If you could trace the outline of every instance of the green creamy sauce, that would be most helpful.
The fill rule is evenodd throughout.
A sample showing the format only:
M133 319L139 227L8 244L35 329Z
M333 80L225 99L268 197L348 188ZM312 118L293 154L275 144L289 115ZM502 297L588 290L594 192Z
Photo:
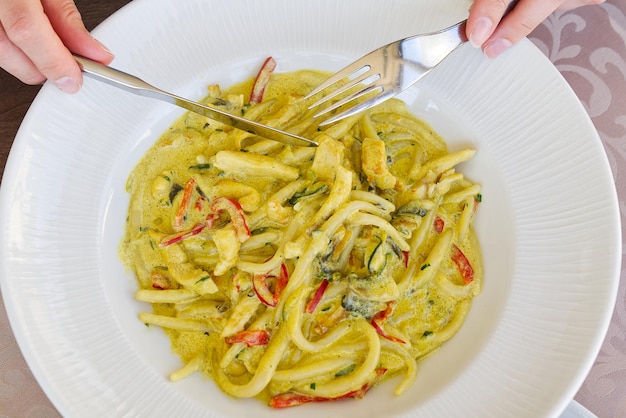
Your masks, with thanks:
M169 277L172 268L164 257L159 240L181 231L187 231L205 220L211 200L218 194L228 192L243 205L253 236L285 230L277 213L258 217L254 211L291 181L269 177L260 172L255 175L243 176L222 170L216 166L216 152L223 150L240 150L274 157L295 167L307 186L290 195L283 204L286 217L293 217L298 204L304 205L318 197L327 196L332 186L332 178L316 178L312 170L315 149L302 150L254 137L193 113L187 113L174 122L145 155L129 176L127 186L131 199L124 239L120 248L120 257L135 273L141 289L154 289L154 280L163 280L172 290L186 287ZM358 122L335 138L344 145L344 166L354 171L352 189L365 191L374 189L372 180L361 171L362 160L361 143L364 134L375 135L386 143L388 173L398 178L395 189L377 190L378 194L407 211L407 216L394 218L391 222L401 233L404 227L412 235L426 217L427 209L408 205L410 182L406 179L417 166L447 153L446 144L428 125L410 115L399 101L392 100L380 106L367 122ZM466 239L456 243L473 266L474 280L463 295L451 295L436 284L437 278L447 280L458 288L463 287L463 280L453 261L445 259L431 281L418 287L409 285L400 293L384 326L388 333L408 340L406 346L414 359L419 360L440 346L443 341L438 335L459 314L461 323L482 281L482 260L474 232L470 227ZM199 353L206 353L207 359L200 369L215 378L217 364L229 347L220 334L242 292L254 297L249 274L235 277L238 269L232 268L225 274L216 277L211 271L220 258L209 229L178 243L186 260L217 285L218 292L202 296L206 309L193 311L182 305L153 304L154 313L206 321L215 329L208 332L165 330L171 341L173 350L186 364ZM346 307L345 287L354 285L371 300L383 299L382 293L397 285L384 280L399 281L406 270L401 254L394 248L388 235L373 227L362 227L356 241L363 249L353 251L349 263L353 265L352 278L332 272L331 254L325 259L321 256L315 261L316 277L311 285L316 287L322 278L332 279L327 294L335 292L337 296L323 301L307 324L316 339L316 324L323 324L339 312L342 301ZM234 104L228 109L259 121L273 123L279 128L291 128L312 139L326 132L336 133L332 126L326 130L302 122L310 113L300 99L328 75L314 71L300 71L273 75L262 104L248 105L253 80L249 80L221 92L215 87L210 87L210 93ZM265 347L249 347L238 355L225 371L232 382L244 384L250 380L249 370L257 366ZM340 319L346 320L364 314L368 320L386 304L355 298L349 312L344 312ZM437 208L437 215L451 228L458 222L464 203L446 203L445 199ZM173 220L184 196L184 189L190 178L195 179L196 191L179 228L173 227ZM440 234L429 232L419 249L416 272L434 267L422 265ZM380 367L389 369L387 377L402 372L403 359L384 351L379 360ZM276 242L269 242L251 252L247 259L261 264L276 252ZM264 399L292 388L289 383L272 383L258 396ZM292 366L302 356L291 353L282 367ZM346 340L358 344L360 336L347 334ZM265 308L262 303L249 322L259 317ZM296 259L286 261L292 272ZM336 375L350 374L355 365ZM453 192L467 185L453 185ZM361 355L354 358L355 364L363 360ZM237 281L245 276L241 290ZM253 188L257 194L246 193Z

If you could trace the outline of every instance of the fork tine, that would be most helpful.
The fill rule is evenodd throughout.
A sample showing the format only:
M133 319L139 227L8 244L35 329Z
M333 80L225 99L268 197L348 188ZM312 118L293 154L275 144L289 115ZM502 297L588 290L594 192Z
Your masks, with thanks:
M318 125L320 126L324 126L338 121L356 114L362 111L366 110L383 102L393 97L396 93L392 91L385 91L363 102L356 105L325 120ZM315 117L322 115L327 113L328 109L323 109L325 110L315 115Z
M308 106L308 109L311 109L320 105L347 91L366 80L375 76L379 77L368 84L364 85L367 86L376 81L380 78L380 74L376 73L370 68L370 69L354 79L351 80L337 89L322 97L318 100L312 104ZM339 106L333 106L331 110L337 107Z
M304 97L305 100L347 77L349 77L365 68L370 71L371 67L366 61L367 55L348 65L335 73L315 88Z
M383 46L365 55L336 73L305 96L306 99L347 78L347 82L308 107L313 108L334 98L339 100L318 112L313 117L331 116L319 124L326 125L363 111L384 101L407 89L435 67L453 51L468 40L465 34L465 20L440 31L422 34L398 40ZM328 116L329 112L337 109L344 106L338 114ZM348 103L358 98L365 100L361 103ZM338 95L345 93L348 97L338 99ZM363 89L355 92L359 88Z
M381 85L375 84L371 84L360 90L334 103L326 108L322 109L312 117L319 117L328 113L356 99L376 90L380 90L381 93L384 89Z

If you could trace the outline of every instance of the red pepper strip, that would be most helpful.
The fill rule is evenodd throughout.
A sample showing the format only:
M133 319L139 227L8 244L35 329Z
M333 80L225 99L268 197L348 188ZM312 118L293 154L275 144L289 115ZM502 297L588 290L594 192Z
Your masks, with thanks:
M311 314L314 312L317 306L321 300L328 286L329 282L327 279L323 279L320 285L313 296L308 302L305 308L305 312Z
M242 275L239 273L235 273L232 277L232 282L238 294L241 290L241 283Z
M289 279L289 275L286 264L281 262L280 273L275 284L274 299L275 304L277 304L283 291L287 285Z
M282 262L280 269L280 273L276 281L274 293L271 292L266 282L268 278L275 277L268 274L254 275L253 278L253 287L257 296L262 303L268 306L274 307L277 305L281 295L288 282L288 273L286 265Z
M438 216L437 216L434 221L433 226L436 233L439 234L443 231L445 224L444 220Z
M249 227L248 227L244 212L238 201L227 197L215 197L212 202L211 209L213 212L220 213L225 210L228 212L232 224L236 232L238 238L240 242L246 241L251 235Z
M474 209L473 213L475 214L481 202L481 200L479 200L475 195L474 200Z
M377 383L388 370L385 368L380 368L376 370L376 375L372 381L366 383L360 388L337 397L323 397L307 395L291 392L282 393L272 397L269 402L269 406L275 408L283 408L302 405L307 403L316 402L324 402L350 398L362 399L367 392Z
M272 57L268 57L263 64L260 69L253 85L250 98L250 104L256 104L262 101L265 89L276 66L276 62Z
M252 346L267 345L270 340L270 336L268 330L244 330L230 337L226 337L225 341L227 344L244 343L249 347Z
M324 401L331 400L327 398L317 397L291 392L287 392L276 395L271 398L269 402L269 406L275 408L284 408L302 405L307 403L316 402L320 402Z
M392 309L392 302L390 302L385 310L377 313L372 317L371 323L379 335L391 341L396 342L403 344L407 343L403 340L394 336L390 335L383 330L383 324L391 313Z
M177 233L165 236L161 241L159 245L162 246L168 246L179 242L185 239L198 234L208 225L205 223L198 223L193 226L191 230L187 231L184 231Z
M266 274L257 274L259 275L254 275L252 281L255 292L259 300L264 304L273 307L277 305L274 301L274 294L270 290L266 282L267 278L271 277Z
M409 260L410 252L408 251L402 251L402 257L404 264L405 268L408 268L409 264Z
M207 200L203 197L202 196L198 198L195 203L195 209L200 212L204 212L203 211L207 202Z
M183 224L184 218L187 213L192 194L194 190L195 186L195 179L191 178L187 182L184 189L182 198L179 206L176 212L174 222L174 227L179 228Z
M171 288L171 282L168 276L164 274L164 272L157 270L153 270L150 275L153 289L165 290Z
M474 272L472 267L469 261L462 251L454 244L453 245L451 251L452 251L451 256L452 259L456 265L462 277L465 284L471 283L474 279Z
M379 382L384 374L387 372L387 368L379 368L375 370L376 375L371 381L364 384L361 388L347 393L343 395L334 399L356 398L361 399L365 396L367 392Z
M206 226L210 229L212 229L217 221L219 220L219 215L218 215L214 213L209 213L206 218L205 220Z

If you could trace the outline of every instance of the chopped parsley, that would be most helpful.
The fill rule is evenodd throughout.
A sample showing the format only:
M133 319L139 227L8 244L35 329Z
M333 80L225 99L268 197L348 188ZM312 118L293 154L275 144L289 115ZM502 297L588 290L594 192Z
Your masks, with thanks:
M205 276L201 278L194 283L197 284L198 284L207 280L208 279L210 279L210 276Z
M352 364L347 367L336 372L335 377L339 377L347 375L354 371L356 369L356 365L354 364Z
M208 163L204 163L202 164L198 164L190 166L189 165L189 169L194 170L206 170L212 168L212 164Z

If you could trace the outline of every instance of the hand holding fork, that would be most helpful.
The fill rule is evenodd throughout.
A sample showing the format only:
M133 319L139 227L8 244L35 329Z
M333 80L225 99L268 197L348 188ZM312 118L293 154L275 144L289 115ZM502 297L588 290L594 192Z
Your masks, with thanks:
M423 34L402 39L378 48L342 69L310 92L304 99L308 99L319 93L324 92L323 96L308 107L313 108L323 104L327 106L319 111L314 116L326 115L342 106L350 104L339 111L320 123L320 125L327 125L365 110L393 97L413 85L435 67L457 48L468 41L477 47L481 47L488 57L493 58L503 52L537 26L557 5L554 1L540 0L514 0L507 3L502 0L475 0L471 8L469 18L441 31ZM560 7L576 7L581 5L601 2L604 0L563 0ZM366 100L356 102L360 97Z

